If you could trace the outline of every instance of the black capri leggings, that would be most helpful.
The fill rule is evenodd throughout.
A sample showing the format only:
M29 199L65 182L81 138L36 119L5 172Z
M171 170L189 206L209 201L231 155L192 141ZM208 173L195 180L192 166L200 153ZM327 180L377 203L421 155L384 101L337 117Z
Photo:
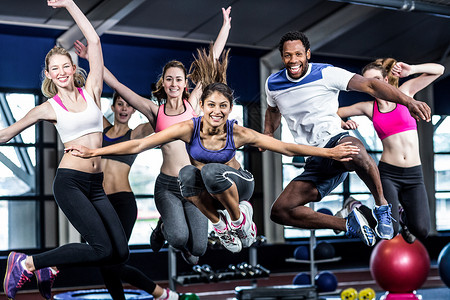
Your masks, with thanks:
M380 161L378 166L385 197L388 202L392 205L392 216L395 220L399 221L399 204L403 207L406 217L406 224L411 233L421 240L428 236L430 229L430 213L428 200L423 178L422 168L421 165L412 167L404 168L388 164ZM394 230L396 235L399 230L399 222L395 223L394 221Z
M126 236L121 223L113 207L107 197L102 187L103 173L88 173L70 169L59 168L56 174L53 185L53 191L56 202L71 223L87 243L70 243L40 254L32 255L36 269L40 269L46 267L70 265L80 265L99 266L107 264L117 264L125 262L128 258L129 253Z
M122 280L130 284L151 294L153 294L156 287L156 284L140 270L132 266L123 263L118 265L101 267L101 272L108 291L114 300L126 300L122 284ZM136 222L138 210L134 194L131 192L117 192L119 193L109 194L108 197L119 217L126 235L128 241L130 239L135 222Z

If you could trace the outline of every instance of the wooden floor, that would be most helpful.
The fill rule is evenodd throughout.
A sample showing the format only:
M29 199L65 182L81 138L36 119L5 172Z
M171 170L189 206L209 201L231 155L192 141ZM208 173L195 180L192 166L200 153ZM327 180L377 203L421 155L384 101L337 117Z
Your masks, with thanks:
M197 294L201 300L227 300L232 299L236 296L234 289L238 286L251 286L255 283L247 279L238 281L233 281L204 284L193 284L185 286L177 286L177 291L181 293L185 293L189 292ZM332 270L338 281L338 290L342 290L347 288L352 287L358 290L368 287L372 288L378 292L382 292L372 278L368 269L354 269L350 270ZM284 273L280 274L271 274L269 278L257 280L256 284L259 286L264 286L287 285L291 284L296 273ZM437 268L432 266L426 283L421 288L440 288L445 287L439 276ZM17 293L16 300L35 300L42 299L36 290L32 290ZM62 293L68 291L61 289L55 289L54 294ZM158 282L162 287L167 287L167 282ZM84 287L81 289L102 288L98 286L93 287ZM3 294L0 299L7 299ZM126 288L133 288L127 285ZM439 299L428 299L431 300L441 300Z

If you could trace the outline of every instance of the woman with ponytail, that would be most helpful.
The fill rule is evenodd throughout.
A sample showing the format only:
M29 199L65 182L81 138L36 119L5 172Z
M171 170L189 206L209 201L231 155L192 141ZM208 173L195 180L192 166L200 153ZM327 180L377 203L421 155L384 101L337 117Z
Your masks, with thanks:
M378 166L385 196L387 200L392 206L392 217L398 221L394 227L394 236L401 230L402 235L407 242L412 243L416 238L423 239L427 237L430 230L430 216L428 200L424 184L419 149L419 145L416 120L410 114L407 108L403 105L376 98L374 101L360 102L350 106L339 108L338 113L341 118L345 118L353 116L364 115L371 119L383 146L383 152ZM412 65L402 62L398 62L392 58L381 58L370 63L363 68L362 75L367 78L376 78L396 87L405 94L412 97L418 92L426 87L443 74L444 68L441 64L429 63ZM343 129L356 129L358 125L353 120L343 122ZM407 77L415 74L421 74L406 81L399 86L399 79ZM348 201L347 207L342 208L345 212L358 202Z

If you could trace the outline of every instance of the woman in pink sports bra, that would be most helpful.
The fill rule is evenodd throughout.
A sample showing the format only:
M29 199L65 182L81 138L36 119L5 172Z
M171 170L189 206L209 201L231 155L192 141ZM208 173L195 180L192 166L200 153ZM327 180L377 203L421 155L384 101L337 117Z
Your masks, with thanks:
M53 193L56 202L67 218L87 243L70 243L42 253L29 255L12 251L8 257L6 273L4 279L4 291L9 299L14 299L18 290L26 281L31 281L35 275L40 293L46 299L52 299L51 288L58 272L55 267L77 265L99 266L123 263L128 259L129 252L126 237L120 221L102 187L103 175L101 165L101 158L87 159L79 159L69 154L64 154L57 169L53 185ZM100 38L84 14L72 0L48 0L47 5L56 8L66 8L82 32L89 44L90 68L89 76L74 64L68 51L56 46L46 54L42 92L49 99L31 110L21 119L7 128L0 130L0 143L5 143L25 129L43 120L54 124L65 147L75 144L97 147L102 145L102 116L100 105L103 83L103 59Z
M418 135L416 122L410 115L407 107L380 99L374 101L360 102L350 106L339 108L338 113L340 117L345 118L353 116L364 115L371 119L383 146L383 152L378 166L385 196L387 200L392 206L392 217L400 224L394 227L396 235L400 230L406 242L413 243L416 237L422 239L427 238L430 228L430 217L428 200L423 179L419 149ZM392 58L378 59L364 67L362 72L364 77L380 79L398 88L405 94L412 97L418 92L426 87L439 77L444 72L444 68L441 64L429 63L414 65L410 65L403 62L398 62ZM353 120L343 122L343 129L356 129L358 125ZM399 87L399 79L418 73L422 74L405 82ZM350 201L345 209L349 209L355 204L359 205L358 201Z
M190 163L183 141L174 141L162 145L163 162L155 184L155 203L161 216L157 226L153 231L151 237L151 248L156 252L162 248L166 240L176 249L180 250L183 257L188 264L197 264L199 256L203 255L207 248L208 226L206 217L191 203L182 197L177 181L179 170ZM146 116L152 125L156 132L165 128L172 124L190 119L200 113L199 100L202 93L202 84L197 84L190 94L188 90L187 71L181 62L173 60L169 62L164 66L162 74L157 83L157 89L153 94L158 99L158 104L137 94L119 81L106 67L104 68L105 82L116 91L131 105ZM228 37L231 26L231 6L226 9L222 8L223 18L223 25L211 50L214 58L218 59L223 50ZM77 52L83 58L84 45L77 41L74 46Z

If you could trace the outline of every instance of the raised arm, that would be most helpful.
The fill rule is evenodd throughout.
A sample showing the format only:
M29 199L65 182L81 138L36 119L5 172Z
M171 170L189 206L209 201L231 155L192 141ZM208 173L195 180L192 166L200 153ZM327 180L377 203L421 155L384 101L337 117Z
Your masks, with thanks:
M408 80L399 87L402 92L412 97L418 92L426 87L444 73L445 67L439 64L433 63L429 63L414 65L410 65L403 62L397 62L392 70L393 75L397 76L401 78L407 77L414 74L421 74L420 76Z
M380 80L372 78L365 78L361 75L355 74L348 83L348 90L353 90L367 93L374 97L404 105L409 109L410 113L417 121L424 120L427 122L431 120L431 109L426 103L416 100L405 94L398 89Z
M73 155L78 157L87 158L105 155L113 155L136 154L163 144L176 140L181 140L188 142L192 134L193 128L193 122L189 120L187 121L181 122L171 126L164 130L152 135L139 139L134 139L124 142L111 145L106 147L95 149L90 149L86 147L78 145L72 145L66 148L65 153L69 152Z
M217 59L219 58L224 48L229 35L229 32L231 28L231 19L230 15L231 11L231 6L230 6L226 9L222 8L223 18L223 24L215 41L212 49L213 53L212 53L214 58Z
M87 78L85 87L89 94L93 96L98 106L100 106L100 102L103 84L103 59L100 38L91 24L84 14L72 0L48 0L48 5L55 8L60 7L65 7L72 17L82 32L90 46L88 50L88 54L90 58L89 65L90 72Z
M147 118L151 124L154 124L158 109L157 105L150 100L146 98L139 95L123 84L104 66L102 66L103 74L103 78L107 85L116 91L131 105L147 117ZM78 40L73 43L74 45L75 51L78 56L90 61L88 51L90 45L86 46Z
M355 146L352 146L350 142L343 143L333 148L324 148L288 143L273 138L267 135L259 133L251 129L235 125L234 130L234 135L237 148L238 147L246 144L263 149L280 153L289 156L320 156L342 161L347 161L352 160L351 155L359 154L359 148Z
M139 124L133 131L132 130L131 137L132 139L136 139L145 137L155 132L153 128L149 122L146 123Z

